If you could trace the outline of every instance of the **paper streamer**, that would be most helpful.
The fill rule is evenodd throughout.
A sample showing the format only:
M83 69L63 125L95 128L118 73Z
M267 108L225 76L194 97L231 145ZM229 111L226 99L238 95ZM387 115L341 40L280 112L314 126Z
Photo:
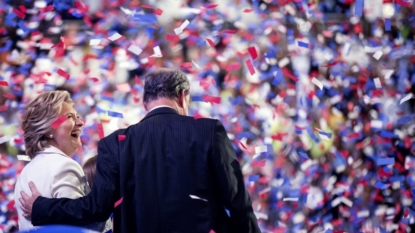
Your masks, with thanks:
M58 128L59 126L67 120L67 116L63 115L62 115L54 121L51 126L54 129Z
M123 197L120 199L116 202L115 201L114 208L115 208L120 205L123 201Z
M403 98L400 100L400 104L401 104L407 101L413 97L413 95L414 94L410 93L408 94Z
M255 74L255 70L250 59L248 59L247 61L246 59L246 64L250 74L252 75Z
M323 90L323 85L320 80L319 80L314 77L313 77L311 81L313 83L318 86L320 90Z

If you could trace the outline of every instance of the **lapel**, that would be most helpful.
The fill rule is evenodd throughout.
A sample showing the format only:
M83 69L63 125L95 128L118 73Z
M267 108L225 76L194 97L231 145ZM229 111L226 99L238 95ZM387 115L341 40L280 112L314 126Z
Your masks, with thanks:
M141 122L153 116L160 114L178 114L178 112L176 110L169 107L161 107L156 109L155 109L149 112L140 122Z

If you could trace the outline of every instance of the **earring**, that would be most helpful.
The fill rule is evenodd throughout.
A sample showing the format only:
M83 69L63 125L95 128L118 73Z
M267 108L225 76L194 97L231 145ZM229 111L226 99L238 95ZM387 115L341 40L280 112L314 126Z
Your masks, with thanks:
M49 137L52 138L53 138L53 135L51 133Z

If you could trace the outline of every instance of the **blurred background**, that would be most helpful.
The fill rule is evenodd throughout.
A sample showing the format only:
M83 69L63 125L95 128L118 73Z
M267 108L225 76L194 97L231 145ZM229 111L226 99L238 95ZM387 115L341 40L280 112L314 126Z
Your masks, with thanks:
M13 191L16 180L27 161L19 161L16 155L25 155L25 148L20 120L25 104L38 94L49 90L68 90L71 94L77 110L86 122L82 137L83 145L73 158L81 164L96 153L98 139L114 131L139 122L146 114L142 104L143 78L148 72L159 67L171 67L183 70L190 80L192 101L189 114L195 118L206 117L220 119L226 128L242 167L262 232L410 232L415 222L415 179L414 174L415 154L415 102L413 98L415 91L415 6L413 0L328 0L324 1L290 0L150 0L146 1L112 0L0 0L0 232L18 232L17 215L14 208ZM123 117L109 117L108 111L121 113ZM100 126L105 130L103 136L97 132ZM59 74L59 68L70 77Z

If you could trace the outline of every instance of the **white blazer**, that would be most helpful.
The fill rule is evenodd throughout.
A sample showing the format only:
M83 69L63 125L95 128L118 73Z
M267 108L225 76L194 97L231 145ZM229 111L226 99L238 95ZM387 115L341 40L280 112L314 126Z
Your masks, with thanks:
M62 151L55 147L50 146L42 151L37 153L35 157L25 166L17 180L14 194L15 204L18 214L19 231L35 228L30 221L23 216L23 212L20 207L20 203L18 199L21 197L20 191L24 191L27 195L32 195L29 186L29 181L33 181L41 195L41 196L49 198L60 198L64 197L74 199L84 196L91 191L82 168L78 163L63 153Z

